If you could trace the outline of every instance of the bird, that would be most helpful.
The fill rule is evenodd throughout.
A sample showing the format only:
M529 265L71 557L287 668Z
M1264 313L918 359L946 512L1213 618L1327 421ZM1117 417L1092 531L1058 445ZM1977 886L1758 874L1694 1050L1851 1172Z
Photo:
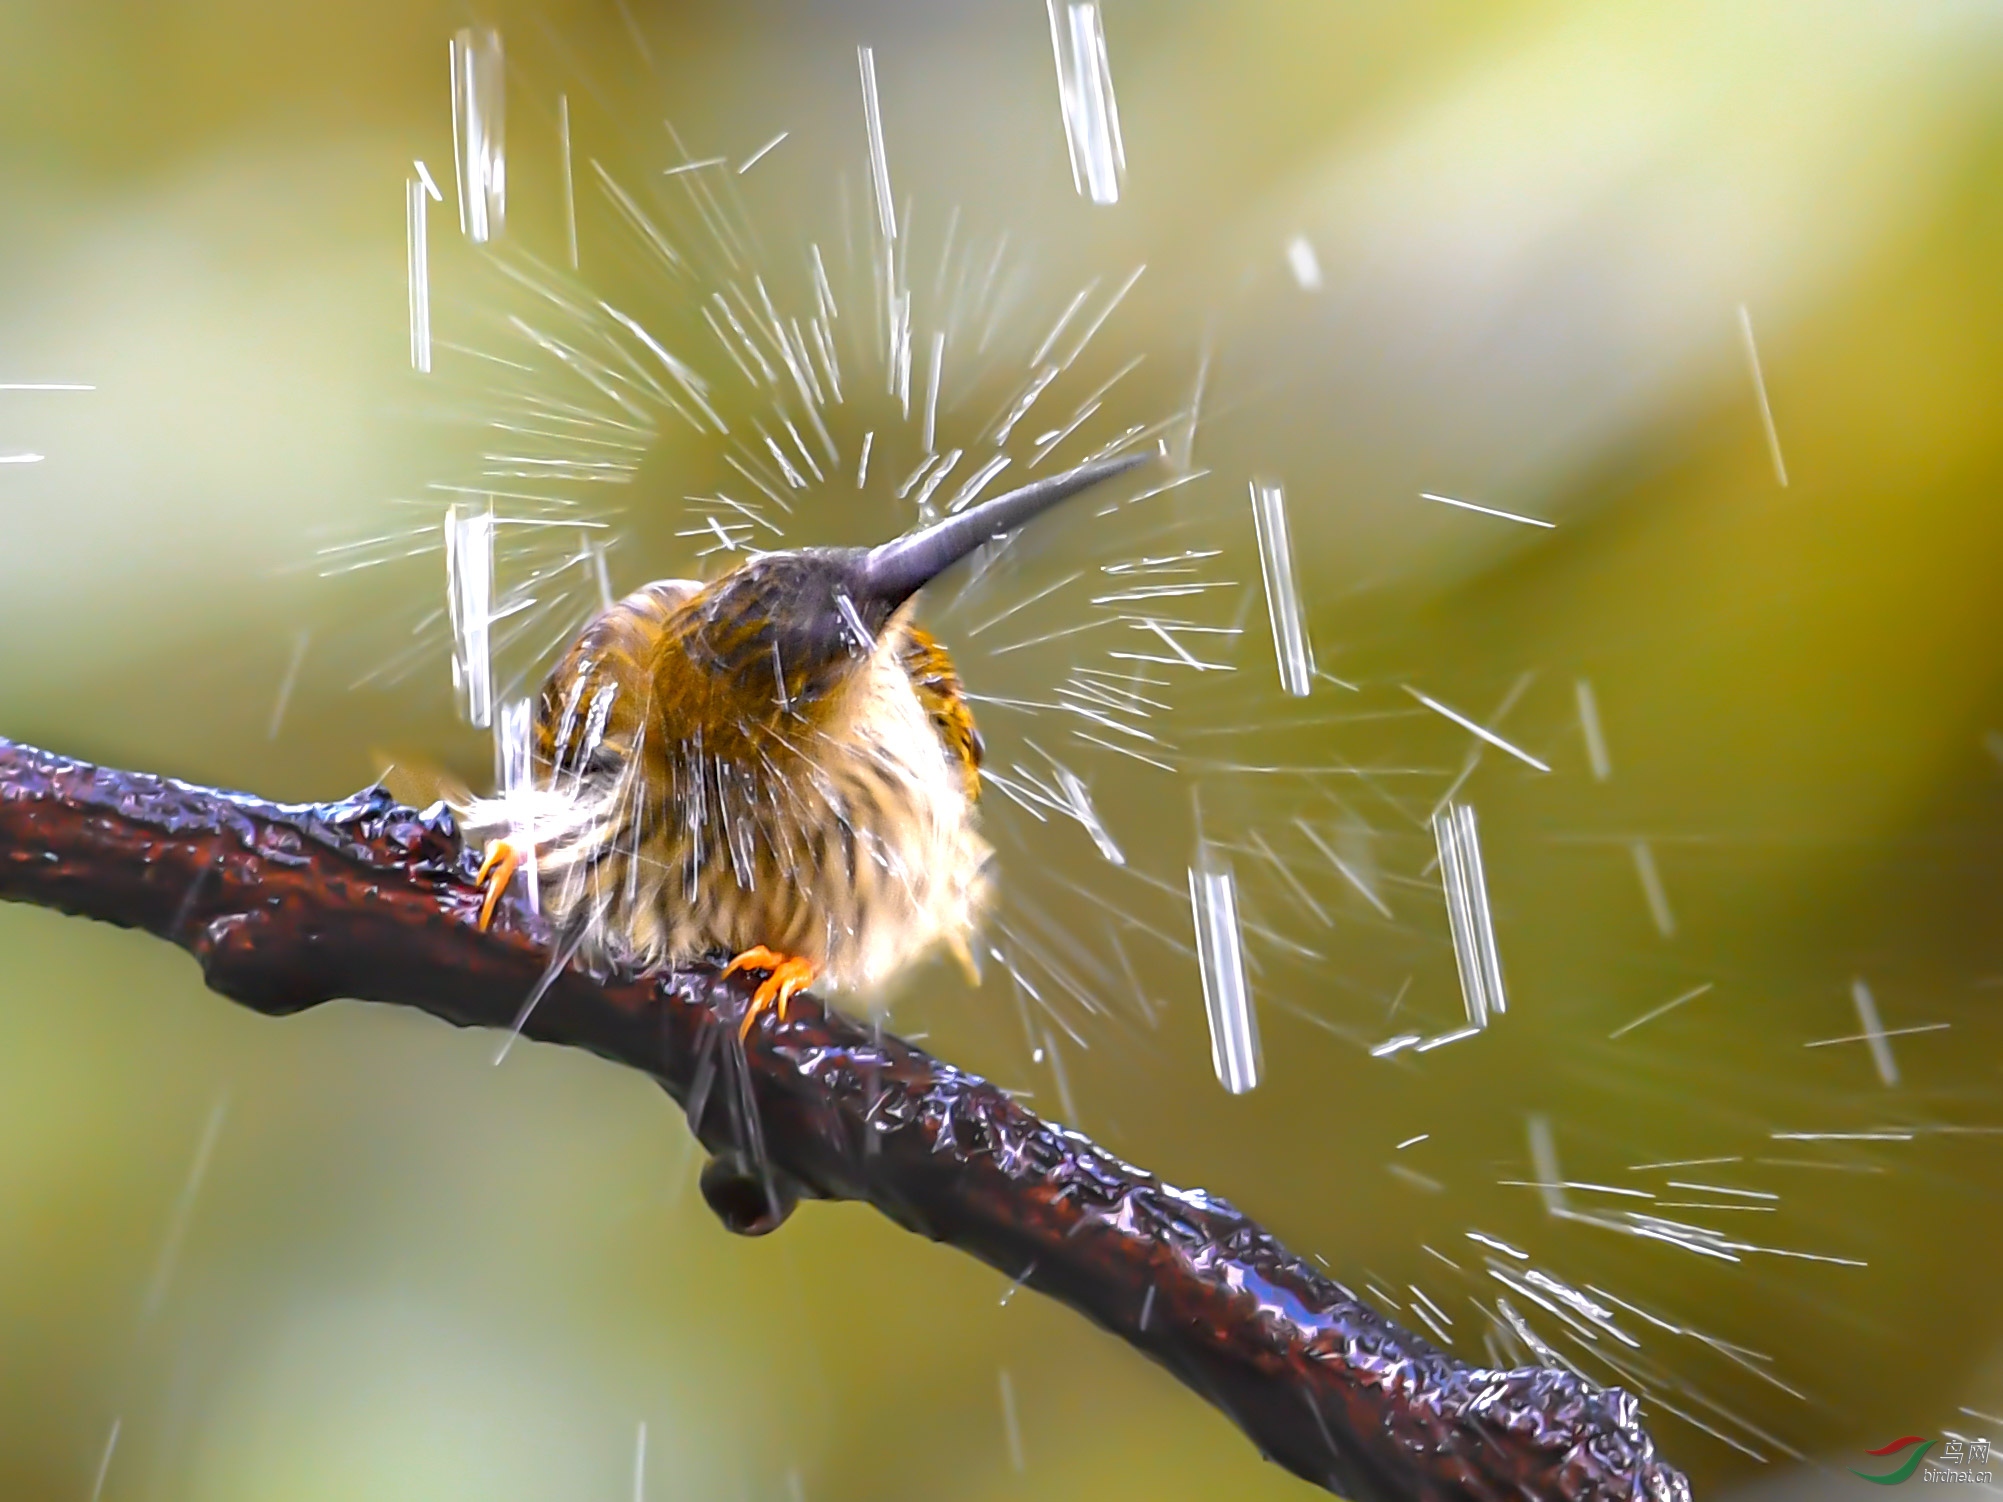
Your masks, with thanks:
M983 745L950 652L914 619L918 592L960 560L1075 495L1146 461L1142 453L1090 463L1039 480L872 548L811 547L754 554L712 581L655 580L601 611L576 637L543 684L535 707L528 786L463 808L469 834L489 833L477 875L483 930L521 867L528 866L563 945L643 971L709 961L764 975L740 1021L741 1039L769 1009L783 1022L792 995L817 981L839 991L872 989L940 947L973 968L969 942L991 893L991 850L977 827Z

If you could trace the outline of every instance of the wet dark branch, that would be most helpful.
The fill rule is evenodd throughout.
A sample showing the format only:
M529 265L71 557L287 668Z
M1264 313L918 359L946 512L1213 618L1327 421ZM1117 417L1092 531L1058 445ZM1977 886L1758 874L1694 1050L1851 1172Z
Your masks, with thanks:
M905 1228L949 1244L1073 1308L1162 1364L1241 1427L1267 1456L1301 1477L1354 1499L1688 1499L1686 1480L1657 1456L1630 1397L1553 1369L1486 1371L1450 1358L1354 1298L1224 1201L1170 1186L1020 1107L1001 1089L801 996L785 1022L762 1020L745 1048L735 1040L748 989L706 967L644 977L599 975L574 965L553 976L522 1030L529 1038L583 1048L654 1077L681 1105L716 1161L704 1178L705 1195L735 1230L769 1230L801 1195L866 1201ZM480 934L470 861L448 814L402 808L378 788L330 805L291 806L83 764L0 739L0 896L146 931L190 950L213 989L263 1014L283 1015L343 997L415 1007L460 1026L507 1028L546 974L549 933L517 909Z

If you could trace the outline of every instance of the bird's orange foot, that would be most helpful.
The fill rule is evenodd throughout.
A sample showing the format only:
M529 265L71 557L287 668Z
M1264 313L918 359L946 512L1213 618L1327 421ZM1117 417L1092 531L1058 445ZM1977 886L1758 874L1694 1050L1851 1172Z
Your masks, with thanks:
M740 1040L746 1038L759 1015L768 1008L774 1009L782 1023L786 1017L787 1005L793 994L811 984L817 975L817 967L807 960L782 954L762 946L756 946L737 955L722 973L726 976L741 970L764 970L768 977L760 984L744 1014L740 1028Z
M483 859L475 878L475 884L486 888L486 894L481 908L479 927L483 932L489 928L496 906L519 868L532 852L532 847L502 838L489 841L484 849Z

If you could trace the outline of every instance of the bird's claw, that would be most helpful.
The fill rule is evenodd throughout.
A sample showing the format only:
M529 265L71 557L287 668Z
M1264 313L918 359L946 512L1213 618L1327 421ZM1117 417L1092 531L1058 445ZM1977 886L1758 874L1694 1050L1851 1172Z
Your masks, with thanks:
M775 1010L780 1021L785 1022L788 1002L794 994L812 983L817 973L816 967L809 961L777 952L760 945L739 953L723 971L726 976L742 970L765 970L768 976L758 987L746 1009L740 1025L740 1040L745 1039L761 1013L768 1009Z
M479 920L479 930L489 929L496 906L531 850L505 838L497 838L488 842L484 848L483 858L475 878L475 884L486 889Z

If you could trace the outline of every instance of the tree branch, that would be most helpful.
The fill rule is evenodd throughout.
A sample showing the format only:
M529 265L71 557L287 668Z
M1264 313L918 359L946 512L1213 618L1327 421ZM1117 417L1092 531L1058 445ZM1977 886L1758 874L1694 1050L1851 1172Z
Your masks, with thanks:
M1657 1455L1632 1397L1556 1369L1484 1370L1437 1351L1286 1251L1267 1231L1220 1199L1170 1186L1020 1107L1002 1089L799 996L786 1022L762 1021L742 1048L735 1035L749 989L704 967L639 977L550 968L549 931L517 908L488 933L478 932L471 862L447 811L413 812L375 788L333 804L293 806L85 764L0 739L0 896L150 932L192 952L213 989L265 1015L285 1015L340 997L411 1006L461 1026L508 1027L539 988L524 1036L585 1049L652 1076L674 1097L717 1160L704 1175L705 1194L730 1227L751 1233L776 1227L799 1194L866 1201L907 1229L951 1245L1065 1303L1160 1363L1236 1422L1267 1456L1302 1478L1362 1502L1414 1499L1636 1499L1688 1502L1688 1482Z

